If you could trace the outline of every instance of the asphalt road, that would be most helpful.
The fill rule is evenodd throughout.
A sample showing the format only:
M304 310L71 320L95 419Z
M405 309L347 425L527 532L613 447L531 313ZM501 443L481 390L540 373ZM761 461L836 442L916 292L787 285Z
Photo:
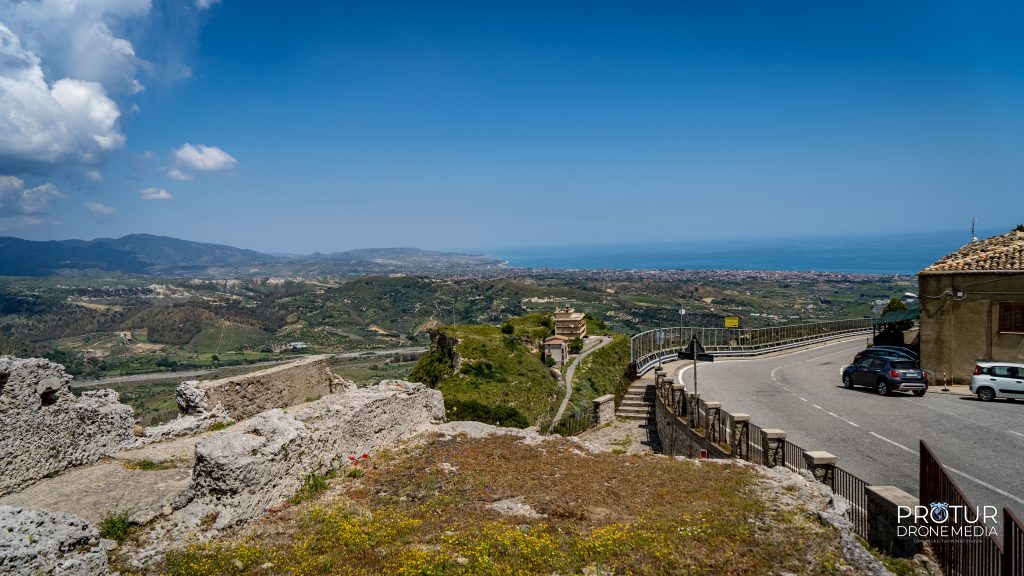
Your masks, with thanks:
M840 466L871 484L892 485L918 495L919 440L924 440L952 474L974 505L998 505L1024 515L1024 402L999 400L984 404L974 397L937 393L932 389L920 399L907 392L883 397L868 388L844 389L839 372L866 343L860 338L767 358L740 360L725 359L698 365L698 391L705 400L721 402L724 411L750 414L752 422L763 428L784 428L789 440L807 450L825 450L838 456ZM692 370L688 361L668 365L667 372L693 390Z
M572 393L572 381L576 368L581 360L593 352L611 342L613 338L601 336L595 337L599 342L595 345L584 348L579 355L577 355L569 366L566 373L565 380L566 393L560 406L552 421L551 430L559 422L567 407Z

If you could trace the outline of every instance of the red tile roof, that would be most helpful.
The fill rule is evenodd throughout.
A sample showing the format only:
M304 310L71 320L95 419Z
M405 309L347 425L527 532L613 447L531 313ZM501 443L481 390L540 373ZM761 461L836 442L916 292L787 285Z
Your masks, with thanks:
M958 250L944 257L923 270L921 274L936 273L946 273L979 271L984 272L1024 272L1024 232L1014 231L1007 234L969 243Z

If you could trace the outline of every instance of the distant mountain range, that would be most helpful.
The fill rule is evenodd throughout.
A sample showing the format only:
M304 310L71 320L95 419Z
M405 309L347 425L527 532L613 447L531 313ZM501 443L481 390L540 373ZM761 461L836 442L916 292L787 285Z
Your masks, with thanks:
M492 268L503 266L503 262L493 257L428 251L412 248L380 248L298 256L279 256L223 245L194 242L170 237L141 234L134 234L115 239L105 238L90 240L32 241L11 237L0 237L0 276L37 276L116 273L131 275L218 277L248 275L329 276L400 273L445 273Z

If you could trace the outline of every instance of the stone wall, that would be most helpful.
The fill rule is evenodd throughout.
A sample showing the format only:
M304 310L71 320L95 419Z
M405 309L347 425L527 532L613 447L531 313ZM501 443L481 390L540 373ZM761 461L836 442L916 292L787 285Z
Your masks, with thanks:
M699 458L703 449L709 458L731 458L730 454L688 426L686 420L675 415L670 407L665 404L659 394L655 401L655 416L658 434L662 448L663 454L671 456L681 456L693 458Z
M104 576L110 574L106 552L115 542L101 540L98 530L79 517L64 513L0 506L0 574L15 576L34 576L38 575L61 576Z
M330 394L345 383L331 373L327 363L328 356L309 356L293 362L246 374L208 381L185 381L177 388L177 400L180 411L185 416L200 416L211 413L219 413L236 420L248 418L267 410L295 405Z
M594 414L594 424L598 425L615 421L615 396L611 394L607 394L593 400Z
M146 562L158 557L188 534L201 538L213 537L225 529L256 518L295 494L310 474L344 469L350 456L359 456L390 446L399 438L425 430L430 424L445 419L442 394L421 384L392 380L376 385L327 396L317 401L288 409L269 410L215 433L197 444L191 484L173 503L174 513L149 533L140 551L140 561Z
M72 467L87 464L135 443L133 409L118 402L118 394L111 390L86 391L78 398L71 391L69 385L71 379L62 366L41 358L21 359L9 356L0 356L0 472L0 495L9 493L31 482Z

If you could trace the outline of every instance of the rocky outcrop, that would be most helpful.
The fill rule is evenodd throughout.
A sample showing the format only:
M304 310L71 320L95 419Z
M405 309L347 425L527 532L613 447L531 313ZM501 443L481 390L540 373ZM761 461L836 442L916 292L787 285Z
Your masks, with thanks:
M57 513L6 506L0 506L0 574L15 576L34 576L38 575L59 576L104 576L110 574L106 551L113 542L101 540L97 529L79 517L63 513Z
M209 381L185 381L176 390L176 399L182 416L194 416L201 419L211 416L242 420L267 410L295 405L333 393L347 384L332 373L327 364L328 355L305 357L296 361L251 373Z
M288 409L269 410L211 435L197 445L191 483L173 504L176 512L150 529L143 547L135 556L140 563L151 561L169 547L176 546L187 533L203 539L215 536L225 529L256 518L295 494L310 474L322 474L347 466L349 456L372 452L392 444L400 438L424 430L433 422L443 420L445 412L441 393L418 384L390 379L374 386L352 390Z
M135 441L132 408L118 402L118 394L112 390L87 391L77 398L68 387L71 379L62 366L40 358L22 359L0 355L0 479L0 496L31 482L69 468L93 462L102 457L132 445Z

